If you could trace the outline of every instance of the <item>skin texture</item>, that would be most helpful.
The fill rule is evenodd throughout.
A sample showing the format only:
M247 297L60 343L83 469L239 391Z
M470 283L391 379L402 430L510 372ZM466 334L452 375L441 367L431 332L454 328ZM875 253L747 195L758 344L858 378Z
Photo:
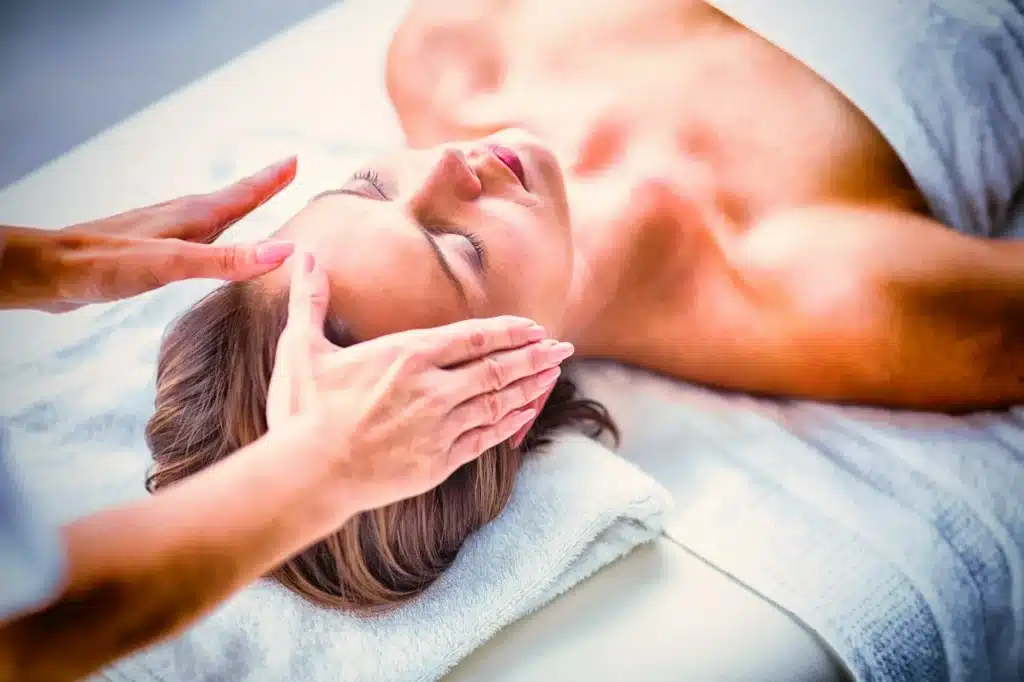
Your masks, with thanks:
M293 245L281 242L256 245L220 245L212 244L224 231L289 185L296 175L297 161L294 156L212 193L184 197L58 230L46 230L0 225L0 309L29 308L61 313L92 303L112 301L141 294L175 281L191 278L243 280L262 275L280 266L293 251Z
M332 281L332 311L367 336L469 315L512 313L532 316L577 347L577 356L615 359L710 385L764 394L953 411L1018 402L1024 398L1024 247L1018 242L990 242L963 236L930 218L909 174L876 128L846 99L800 63L701 1L651 0L635 3L524 0L453 3L416 0L388 50L387 83L410 147L377 160L342 187L354 196L332 194L316 200L279 234L321 254ZM469 269L471 244L455 234L438 239L471 296L463 307L416 232L416 226L473 231L488 251L483 272ZM496 142L512 147L532 174L554 179L559 166L565 188L527 182L527 191L542 208L523 212L522 188L486 148Z

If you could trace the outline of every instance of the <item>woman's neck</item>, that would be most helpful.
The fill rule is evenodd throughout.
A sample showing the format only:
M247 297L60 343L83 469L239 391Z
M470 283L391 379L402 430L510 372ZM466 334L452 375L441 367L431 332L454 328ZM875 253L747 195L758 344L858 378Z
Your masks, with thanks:
M622 214L623 194L629 189L612 175L587 179L567 178L566 184L574 246L573 269L563 322L562 336L576 345L580 355L600 355L600 341L608 331L618 328L624 303L632 299L627 274L636 270L649 256L638 248L638 233L644 226Z
M638 166L624 163L606 166L601 172L566 172L566 186L574 244L573 274L563 320L562 336L577 345L579 357L603 356L620 341L624 329L635 329L670 298L686 306L685 292L698 290L692 284L720 279L731 268L729 255L743 231L725 209L706 172L698 166L657 173L648 163Z

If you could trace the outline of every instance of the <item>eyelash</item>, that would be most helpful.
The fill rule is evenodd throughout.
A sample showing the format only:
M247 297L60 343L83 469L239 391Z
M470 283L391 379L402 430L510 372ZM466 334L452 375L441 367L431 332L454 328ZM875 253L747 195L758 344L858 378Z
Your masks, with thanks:
M470 243L476 252L480 260L482 268L486 265L486 250L483 240L476 234L458 227L452 226L447 226L439 228L435 228L437 232L449 233L453 233L463 237Z
M390 200L390 197L384 189L382 180L376 171L372 169L365 169L355 172L354 179L359 180L363 180L369 184L383 197Z
M459 233L469 241L477 253L482 265L486 265L486 250L482 239L475 233L468 231L459 231Z
M455 227L446 227L438 231L454 233L466 238L470 243L476 252L482 264L486 264L486 250L483 240L475 233ZM385 191L383 187L383 183L378 173L372 169L362 169L356 173L353 177L358 180L362 180L368 183L383 197L390 200L389 196Z

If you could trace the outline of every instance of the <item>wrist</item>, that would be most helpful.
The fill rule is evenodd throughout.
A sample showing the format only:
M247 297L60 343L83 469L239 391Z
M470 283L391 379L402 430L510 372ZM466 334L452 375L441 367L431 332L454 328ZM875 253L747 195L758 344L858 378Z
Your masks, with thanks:
M344 457L345 443L331 444L329 448L319 439L311 435L312 431L300 417L269 432L248 447L251 452L240 452L234 457L252 459L253 466L250 470L261 479L259 486L280 500L282 531L292 538L302 538L304 542L296 551L335 531L352 517L362 511L358 504L357 496L338 471L338 461Z
M64 247L57 231L1 226L0 242L0 309L31 308L42 310L52 310L54 304L59 303L63 280Z

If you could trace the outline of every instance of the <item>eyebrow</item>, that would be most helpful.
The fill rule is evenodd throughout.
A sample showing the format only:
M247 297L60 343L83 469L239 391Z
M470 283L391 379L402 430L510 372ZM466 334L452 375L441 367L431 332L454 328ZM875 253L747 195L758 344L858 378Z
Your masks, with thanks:
M463 286L438 244L433 234L425 227L416 221L417 227L426 240L436 258L438 264L444 274L456 290L465 308L469 310L469 299ZM343 195L355 197L371 201L375 200L354 189L342 188L324 191L311 198L310 203L326 196L337 195Z

